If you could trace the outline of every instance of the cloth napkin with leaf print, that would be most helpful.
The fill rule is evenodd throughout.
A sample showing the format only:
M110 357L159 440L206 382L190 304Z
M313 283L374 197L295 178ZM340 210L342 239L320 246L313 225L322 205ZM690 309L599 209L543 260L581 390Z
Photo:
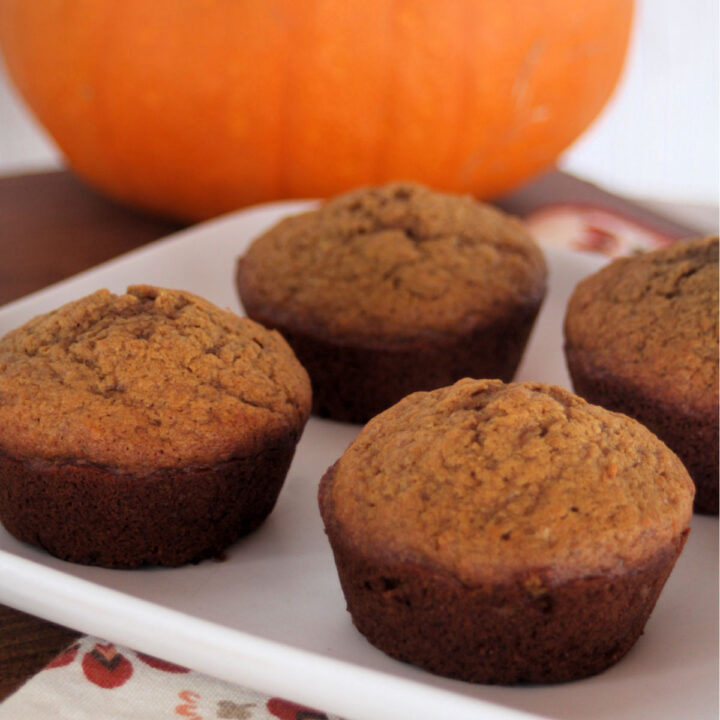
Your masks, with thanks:
M0 706L0 720L96 720L100 718L115 720L279 720L340 720L337 717L278 698L262 695L247 689L218 680L180 666L91 637L83 637L69 647Z

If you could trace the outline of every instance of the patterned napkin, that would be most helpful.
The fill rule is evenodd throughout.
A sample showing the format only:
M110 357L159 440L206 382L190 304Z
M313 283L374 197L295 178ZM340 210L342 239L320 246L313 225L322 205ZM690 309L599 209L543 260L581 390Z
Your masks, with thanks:
M100 717L110 720L165 719L186 720L274 720L338 720L334 716L275 697L270 697L92 637L84 637L72 645L0 705L0 720L95 720ZM611 257L632 254L667 246L677 238L665 235L632 219L600 207L559 204L538 209L525 218L529 230L542 245L599 253Z
M217 720L341 720L336 717L275 697L270 697L207 676L180 666L91 637L83 637L69 647L0 706L0 720L96 720L100 717L110 720Z
M526 217L524 221L530 232L539 243L546 247L557 247L601 254L611 258L659 249L671 245L676 239L630 218L604 208L589 205L555 204L539 208Z

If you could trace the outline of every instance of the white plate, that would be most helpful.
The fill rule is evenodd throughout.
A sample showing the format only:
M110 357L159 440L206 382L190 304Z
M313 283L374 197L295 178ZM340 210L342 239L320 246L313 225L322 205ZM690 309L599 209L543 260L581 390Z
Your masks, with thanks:
M355 426L310 419L276 508L262 528L230 549L224 562L207 561L187 568L116 571L69 564L16 541L0 528L0 602L239 684L358 720L441 718L465 719L526 717L639 719L718 718L718 575L716 518L695 517L690 538L640 641L625 659L599 676L574 683L543 687L490 687L443 679L390 659L369 645L355 630L347 613L316 504L316 487L323 472L340 455L359 429ZM0 335L32 316L105 286L118 293L138 281L189 290L239 312L233 281L235 259L253 237L277 219L304 207L303 203L285 203L254 208L181 232L0 309ZM569 385L561 350L561 324L566 301L577 280L603 263L598 257L548 249L551 287L518 377Z

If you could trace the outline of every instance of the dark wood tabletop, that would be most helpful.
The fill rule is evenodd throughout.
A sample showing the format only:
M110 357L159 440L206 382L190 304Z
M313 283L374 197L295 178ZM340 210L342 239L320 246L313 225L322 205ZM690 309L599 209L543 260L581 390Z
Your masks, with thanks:
M125 208L97 195L67 172L51 172L0 178L0 304L6 303L182 228L178 223L141 214ZM0 606L0 701L40 669L78 635L75 630L57 626L7 607ZM552 172L498 202L504 208L521 216L549 202L575 203L601 205L631 216L675 238L688 234L688 229L640 209L626 201L607 194L589 184L558 172Z

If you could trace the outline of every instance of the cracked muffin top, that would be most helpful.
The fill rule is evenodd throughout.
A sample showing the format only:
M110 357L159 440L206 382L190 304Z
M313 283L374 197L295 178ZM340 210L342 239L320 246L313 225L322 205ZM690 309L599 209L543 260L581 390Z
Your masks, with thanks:
M429 334L461 334L514 312L518 306L536 305L545 293L546 269L542 252L518 221L474 199L435 192L411 183L395 183L380 187L360 189L330 200L312 211L284 219L253 242L238 264L238 289L244 305L260 317L271 317L280 326L286 325L321 337L363 339L410 339Z
M678 458L643 426L629 418L589 404L560 387L534 383L505 384L497 380L464 380L439 390L411 395L369 422L331 471L330 500L335 519L350 543L367 550L417 562L455 574L461 582L473 585L537 573L538 581L551 582L616 571L654 556L689 526L695 487Z
M608 372L645 392L699 408L718 405L718 237L709 237L677 243L669 248L637 256L618 259L580 283L571 297L565 319L566 347L576 353L581 353L586 363L598 373Z
M311 402L309 378L281 336L189 293L146 286L132 286L121 296L102 290L31 320L0 339L0 449L13 457L94 463L141 475L160 469L214 464L261 450L269 440L289 435L296 441L307 418Z

